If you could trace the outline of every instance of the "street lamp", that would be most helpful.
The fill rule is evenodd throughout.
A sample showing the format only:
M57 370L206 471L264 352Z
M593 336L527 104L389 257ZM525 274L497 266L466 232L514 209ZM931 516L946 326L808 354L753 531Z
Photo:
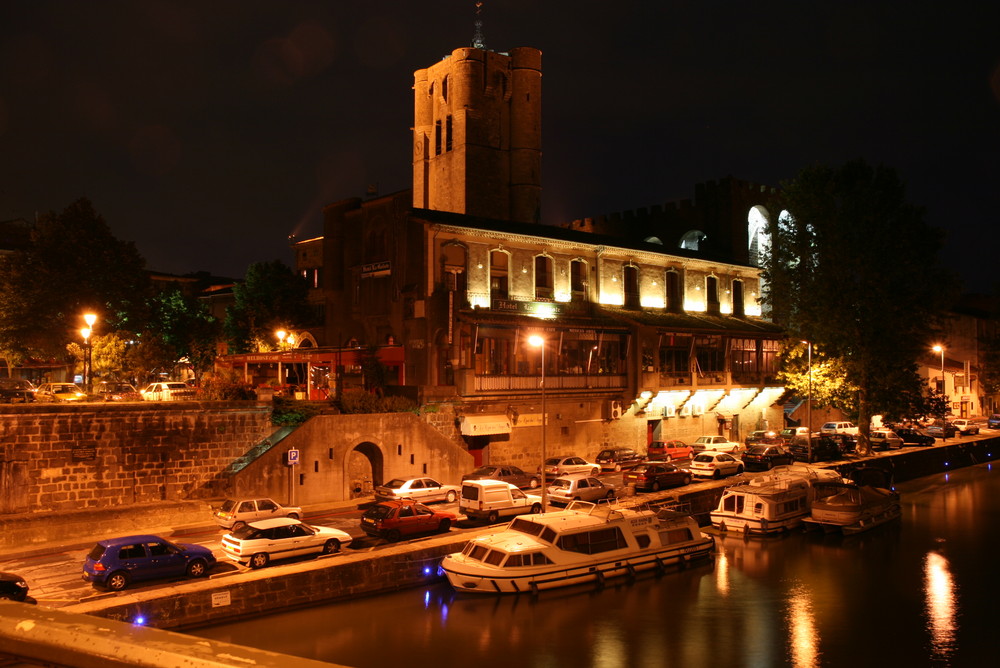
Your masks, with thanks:
M547 488L545 476L547 417L545 375L545 340L542 336L536 335L531 335L528 340L529 344L533 346L541 349L541 389L542 411L542 430L540 479L541 484L542 508L543 512L547 512Z
M279 341L279 350L284 350L284 343L286 338L288 334L285 330L276 330L275 334Z
M92 313L85 313L83 317L87 327L81 329L81 334L85 342L86 354L84 365L84 381L85 389L88 395L91 391L92 359L92 346L91 337L93 333L93 328L97 318L96 314Z
M807 408L807 451L808 461L812 462L812 424L811 415L812 393L812 365L811 361L812 353L812 346L811 341L802 341L807 345L808 383Z
M944 395L946 386L945 384L944 365L944 354L945 350L944 346L940 345L934 345L932 349L935 352L940 353L940 362L941 384L941 391Z

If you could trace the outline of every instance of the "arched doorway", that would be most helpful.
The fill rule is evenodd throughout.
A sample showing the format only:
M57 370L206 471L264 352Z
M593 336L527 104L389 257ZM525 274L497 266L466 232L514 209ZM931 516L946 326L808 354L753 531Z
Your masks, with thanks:
M347 498L352 498L371 495L375 487L383 483L384 469L384 457L382 451L375 443L365 441L355 446L348 454L346 465Z

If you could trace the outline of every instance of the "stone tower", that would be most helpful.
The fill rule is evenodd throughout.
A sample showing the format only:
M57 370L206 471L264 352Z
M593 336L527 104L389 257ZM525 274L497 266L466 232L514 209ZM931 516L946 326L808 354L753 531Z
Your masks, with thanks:
M541 51L527 47L513 49L508 55L479 48L460 48L438 63L414 73L413 181L413 206L495 219L533 223L540 222L541 168Z

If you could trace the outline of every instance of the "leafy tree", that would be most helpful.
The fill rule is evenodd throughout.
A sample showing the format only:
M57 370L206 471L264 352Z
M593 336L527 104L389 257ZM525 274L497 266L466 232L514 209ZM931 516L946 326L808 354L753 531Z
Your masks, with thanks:
M776 321L785 326L793 339L811 341L824 359L836 360L846 386L828 396L829 403L854 416L862 432L861 449L871 451L867 438L871 415L911 409L926 412L924 384L917 372L916 360L927 351L940 328L940 320L956 282L935 261L942 242L941 232L925 224L922 209L905 202L905 187L893 170L856 160L836 169L827 167L807 168L783 186L784 213L770 224L771 248L764 261L764 276L770 287L764 297ZM854 404L843 395L846 391L855 396Z
M26 357L64 358L66 342L78 339L84 312L98 313L99 323L95 328L95 334L140 325L146 318L145 305L149 284L143 261L133 243L119 240L112 235L110 228L87 199L79 199L60 213L49 212L32 225L28 247L0 258L0 353L10 362L18 363Z
M244 282L234 287L234 304L228 308L224 328L232 353L252 352L272 349L275 330L299 327L308 322L310 315L307 299L308 283L280 261L275 261L251 264L248 269Z
M200 379L202 373L212 367L216 351L216 341L220 333L220 326L203 302L194 297L187 296L175 288L156 295L152 300L152 325L166 346L174 351L175 360L187 359L192 366L196 379Z
M154 333L150 332L128 348L126 355L126 364L128 368L134 375L137 382L141 385L148 382L152 382L164 373L172 373L177 358L175 350Z

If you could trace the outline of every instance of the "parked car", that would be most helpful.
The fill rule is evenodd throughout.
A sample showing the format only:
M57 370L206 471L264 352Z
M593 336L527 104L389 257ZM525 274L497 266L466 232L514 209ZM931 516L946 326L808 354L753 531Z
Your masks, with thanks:
M549 479L564 475L579 473L589 473L593 475L598 475L601 471L601 467L597 464L586 460L577 456L564 456L560 457L552 457L545 460L544 465L544 478Z
M953 437L958 434L958 429L950 422L939 420L925 428L925 432L930 435L935 437L944 439Z
M536 474L530 474L515 466L509 465L483 465L470 473L462 476L462 480L498 480L506 482L521 488L534 489L540 486L540 476Z
M794 463L794 458L792 454L783 447L778 445L758 444L750 446L748 450L741 454L741 459L744 465L747 470L769 470L775 466L780 465L788 465Z
M988 428L992 429L996 429L1000 428L1000 413L993 413L987 420L987 424Z
M791 428L785 428L780 431L778 435L778 442L786 447L791 444L799 437L809 437L809 429L806 427L793 427Z
M368 535L387 539L392 542L398 541L403 536L437 531L443 533L449 530L456 517L453 513L432 510L420 503L409 500L396 500L377 503L366 509L361 518L361 528Z
M665 459L669 460L678 459L689 459L692 453L692 449L690 445L681 440L673 439L665 441L654 441L650 443L647 449L647 456L650 460L657 459Z
M289 558L313 553L320 554L334 554L351 543L352 538L348 533L334 528L305 524L299 520L290 518L275 518L250 523L223 536L221 543L223 551L228 558L242 564L246 564L255 569L265 567L271 560Z
M643 461L644 456L631 448L618 447L605 449L598 454L596 460L602 471L619 471L636 465Z
M656 492L663 488L679 486L690 484L692 480L691 470L679 468L672 463L651 461L639 465L626 472L623 476L623 485L634 484L637 490Z
M837 439L838 434L824 435L812 439L811 447L807 437L799 437L787 447L796 461L803 461L811 463L818 461L830 461L842 459L844 454L841 449L841 441Z
M746 438L744 444L747 448L756 444L780 444L781 440L778 432L771 430L756 430L749 433Z
M303 516L301 507L283 506L269 498L261 498L246 498L228 499L218 508L213 511L213 518L220 527L237 531L248 523L283 517L294 519L299 519Z
M4 600L25 601L28 594L28 586L25 580L20 576L13 573L4 572L0 572L0 600Z
M103 381L94 388L97 395L105 401L137 401L142 400L142 396L136 388L132 384L124 382Z
M407 478L397 478L377 487L375 491L375 499L381 501L390 500L407 499L426 503L440 501L451 503L457 500L461 490L460 486L443 484L432 478L424 476Z
M459 510L472 520L484 520L492 524L503 518L526 513L542 513L542 498L534 494L526 494L515 485L498 480L468 480L463 482Z
M741 444L736 442L730 441L723 436L719 435L704 435L697 438L692 445L692 455L704 451L723 452L733 454L739 453L742 448Z
M81 401L86 399L86 393L78 386L74 383L44 383L39 386L35 392L35 398L39 401L59 402L64 401Z
M877 450L899 449L903 447L903 441L894 431L885 429L869 431L869 439L872 449Z
M26 403L35 401L35 393L34 389L28 381L9 378L0 378L0 403Z
M153 535L132 535L98 541L88 554L83 565L83 579L95 586L107 588L116 591L123 589L133 582L182 576L204 577L217 561L210 548L198 545L172 542Z
M694 455L690 468L693 476L719 478L726 475L742 474L744 470L744 464L730 453L713 451L706 451Z
M845 433L855 435L859 434L859 429L854 423L846 421L836 421L834 422L828 422L823 425L820 430L820 434Z
M935 438L916 429L912 428L898 428L894 430L898 436L902 439L903 445L931 446L935 442Z
M959 418L952 420L952 423L958 431L959 435L972 435L979 434L980 430L979 426L970 420L963 418Z
M552 480L548 488L548 500L553 503L566 504L574 500L580 500L594 502L604 499L611 500L617 497L616 491L614 486L588 474L571 474L558 477Z
M147 401L176 401L193 399L197 391L183 382L154 382L146 386L141 392L142 398Z

